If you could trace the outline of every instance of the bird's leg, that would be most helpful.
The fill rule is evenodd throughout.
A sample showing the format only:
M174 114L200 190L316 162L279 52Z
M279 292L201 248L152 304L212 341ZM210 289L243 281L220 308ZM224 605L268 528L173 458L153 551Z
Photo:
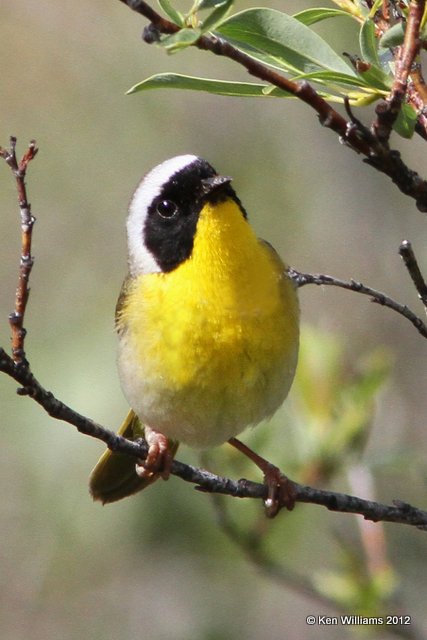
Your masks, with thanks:
M281 472L279 468L260 456L246 445L234 437L228 440L228 442L255 463L264 475L264 481L268 489L267 497L265 501L266 515L271 518L277 515L278 511L284 506L289 510L293 509L295 505L295 496L292 481L285 475Z
M163 434L155 430L148 426L144 426L144 436L149 448L147 456L144 461L138 461L135 468L137 475L142 478L150 478L155 475L160 475L165 480L169 479L174 453L170 448L170 444L168 438Z

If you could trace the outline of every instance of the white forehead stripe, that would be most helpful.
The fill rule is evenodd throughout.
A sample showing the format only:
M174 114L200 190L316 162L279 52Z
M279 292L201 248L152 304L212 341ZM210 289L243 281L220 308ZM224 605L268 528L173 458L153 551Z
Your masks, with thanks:
M144 244L143 231L149 207L155 198L159 196L163 186L168 182L173 175L197 160L197 156L188 154L171 158L157 166L144 176L137 188L130 203L127 221L127 231L129 266L131 275L160 272L161 270L154 257Z

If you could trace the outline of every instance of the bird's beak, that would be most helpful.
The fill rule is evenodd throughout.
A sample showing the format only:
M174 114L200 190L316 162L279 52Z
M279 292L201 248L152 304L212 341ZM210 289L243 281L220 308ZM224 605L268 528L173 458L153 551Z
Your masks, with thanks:
M214 175L214 176L204 179L202 179L202 189L203 195L209 195L214 191L230 183L232 179L231 177L227 176Z

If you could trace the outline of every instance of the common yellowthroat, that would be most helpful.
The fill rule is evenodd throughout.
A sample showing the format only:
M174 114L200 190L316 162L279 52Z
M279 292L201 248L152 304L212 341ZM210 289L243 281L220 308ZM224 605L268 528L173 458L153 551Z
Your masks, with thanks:
M105 503L121 499L149 485L162 474L166 476L179 441L197 449L212 447L233 439L249 425L255 425L275 412L288 394L296 368L299 337L299 311L295 286L286 274L286 267L272 247L256 236L247 219L247 214L231 185L231 178L219 175L207 161L193 155L183 155L167 160L150 171L139 184L130 203L127 224L129 274L123 285L116 308L116 327L119 339L118 368L122 389L131 409L119 431L121 435L133 439L144 435L149 445L148 457L142 464L122 454L105 451L89 477L92 497Z

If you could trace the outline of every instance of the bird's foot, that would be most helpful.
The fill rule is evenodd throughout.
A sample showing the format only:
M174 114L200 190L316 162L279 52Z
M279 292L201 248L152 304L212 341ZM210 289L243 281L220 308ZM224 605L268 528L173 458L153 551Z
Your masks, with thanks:
M296 498L294 488L292 481L275 466L267 462L268 467L264 472L264 481L268 489L267 497L264 503L267 517L272 518L276 516L280 509L284 507L288 510L293 510Z
M284 507L289 510L294 509L296 496L292 481L285 475L281 472L279 468L260 456L236 438L231 438L228 442L253 461L264 474L264 482L267 487L267 497L264 502L265 506L266 516L272 518L276 516L280 509Z
M142 478L151 478L156 475L162 477L165 481L169 478L171 470L174 454L170 449L170 444L168 438L163 434L155 430L148 426L144 426L144 436L149 448L147 456L144 461L138 461L135 467L137 475Z

